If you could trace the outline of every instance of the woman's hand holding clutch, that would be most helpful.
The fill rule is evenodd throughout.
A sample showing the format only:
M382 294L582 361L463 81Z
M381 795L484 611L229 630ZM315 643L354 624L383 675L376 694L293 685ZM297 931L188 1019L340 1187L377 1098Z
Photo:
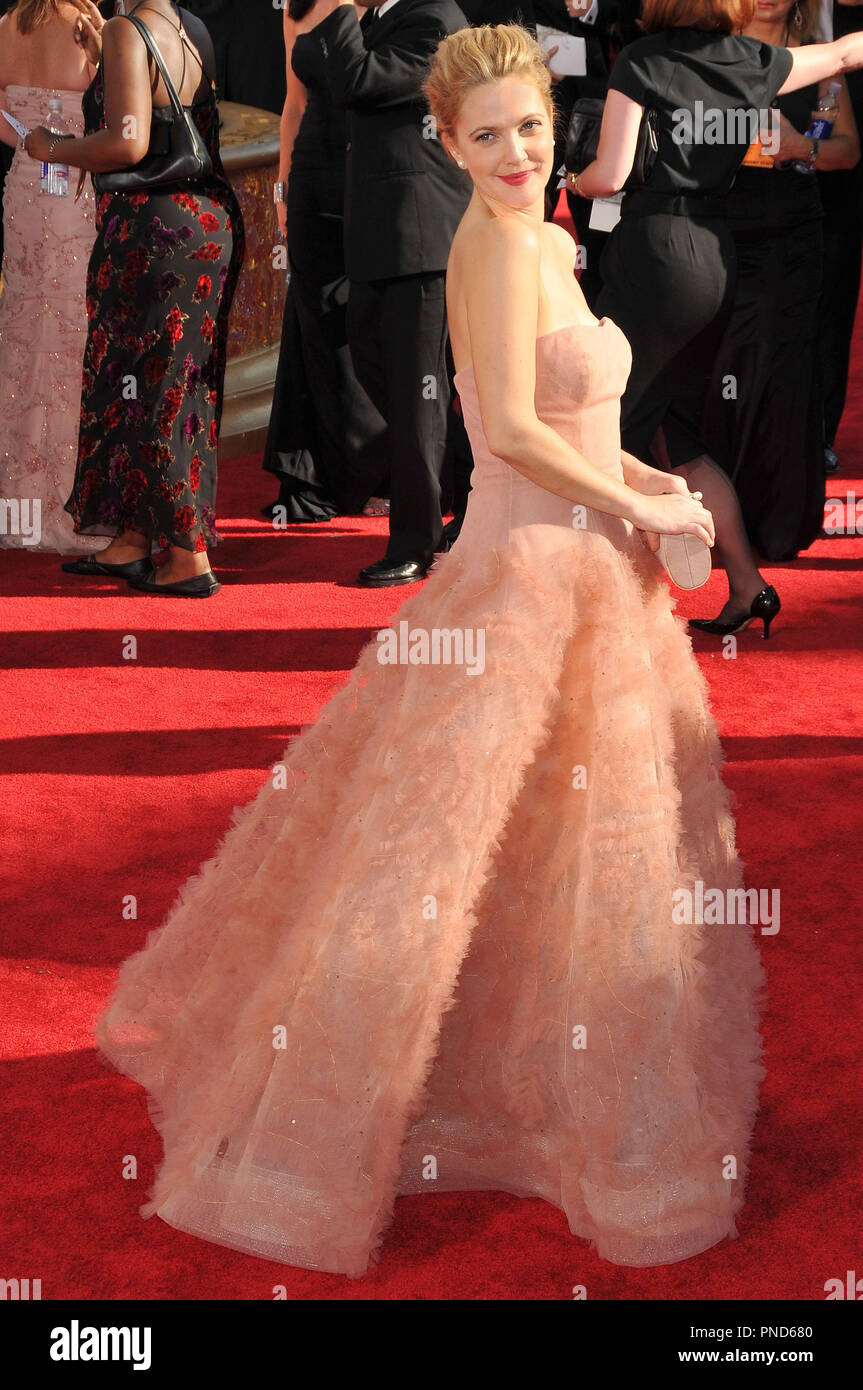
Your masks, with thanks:
M712 515L702 504L700 493L691 493L682 478L670 474L659 476L665 479L665 490L645 498L645 504L636 524L644 532L647 545L658 557L675 585L683 589L696 589L706 582L711 572L710 548L714 545L715 535Z

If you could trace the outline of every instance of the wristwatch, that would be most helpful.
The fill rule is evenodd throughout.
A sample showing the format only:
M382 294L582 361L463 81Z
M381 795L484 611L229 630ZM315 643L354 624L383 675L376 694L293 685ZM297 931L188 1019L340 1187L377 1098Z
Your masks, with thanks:
M814 169L816 165L819 152L819 139L810 136L811 148L808 157L808 163L810 168Z
M275 205L286 203L286 197L287 185L286 181L275 181L273 199Z

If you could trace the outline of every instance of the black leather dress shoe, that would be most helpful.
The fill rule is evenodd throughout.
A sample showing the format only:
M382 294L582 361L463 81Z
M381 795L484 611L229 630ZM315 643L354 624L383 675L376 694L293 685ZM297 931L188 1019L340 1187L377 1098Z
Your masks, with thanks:
M150 577L156 571L153 562L149 557L121 564L102 563L96 556L86 555L71 561L64 562L60 567L64 572L78 575L105 576L126 580L130 583Z
M215 595L220 591L221 586L213 573L210 571L203 574L193 576L185 580L162 584L157 584L154 577L131 582L131 586L137 591L152 594L180 597L205 598Z
M357 583L363 587L382 587L409 584L425 578L434 560L433 555L427 559L414 559L401 562L396 562L386 557L366 567L359 573Z

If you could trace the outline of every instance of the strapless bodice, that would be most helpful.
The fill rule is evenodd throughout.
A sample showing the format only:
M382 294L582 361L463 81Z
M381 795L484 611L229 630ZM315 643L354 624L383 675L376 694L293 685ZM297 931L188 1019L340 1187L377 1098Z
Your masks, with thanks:
M621 479L620 400L630 372L632 359L629 344L621 329L611 319L603 318L592 324L569 324L537 337L535 405L537 416L598 468ZM536 522L572 525L573 506L570 502L541 488L491 451L484 431L472 365L457 372L454 378L474 459L471 502L474 517L494 515L501 504L505 505L508 528Z
M49 113L49 101L53 98L61 99L63 106L62 115L68 134L83 134L84 124L82 109L83 91L10 84L6 89L7 107L11 115L30 128L46 123Z
M291 67L306 90L306 103L301 123L293 145L291 168L322 169L343 166L346 156L347 129L346 124L346 109L334 101L327 77L327 62L323 43L314 29L296 37L291 54Z

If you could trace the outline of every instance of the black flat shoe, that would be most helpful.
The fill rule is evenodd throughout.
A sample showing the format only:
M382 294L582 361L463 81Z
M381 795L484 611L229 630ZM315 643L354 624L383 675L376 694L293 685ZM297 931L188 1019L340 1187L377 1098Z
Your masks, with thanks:
M748 612L744 612L729 621L689 619L690 627L714 635L724 636L734 634L746 628L754 621L761 619L763 623L765 641L769 636L770 625L780 610L781 604L778 594L773 586L768 585L758 593L752 603Z
M166 584L156 584L154 576L133 582L132 587L137 591L153 594L168 596L196 598L207 598L220 592L221 585L211 571L185 580Z
M125 579L129 582L147 579L155 572L154 562L149 557L122 564L112 564L99 561L96 556L86 555L71 561L64 562L61 566L62 571L76 575L103 576Z
M361 587L382 587L409 584L425 578L434 560L433 556L428 559L416 559L397 563L385 557L360 571L357 582Z

